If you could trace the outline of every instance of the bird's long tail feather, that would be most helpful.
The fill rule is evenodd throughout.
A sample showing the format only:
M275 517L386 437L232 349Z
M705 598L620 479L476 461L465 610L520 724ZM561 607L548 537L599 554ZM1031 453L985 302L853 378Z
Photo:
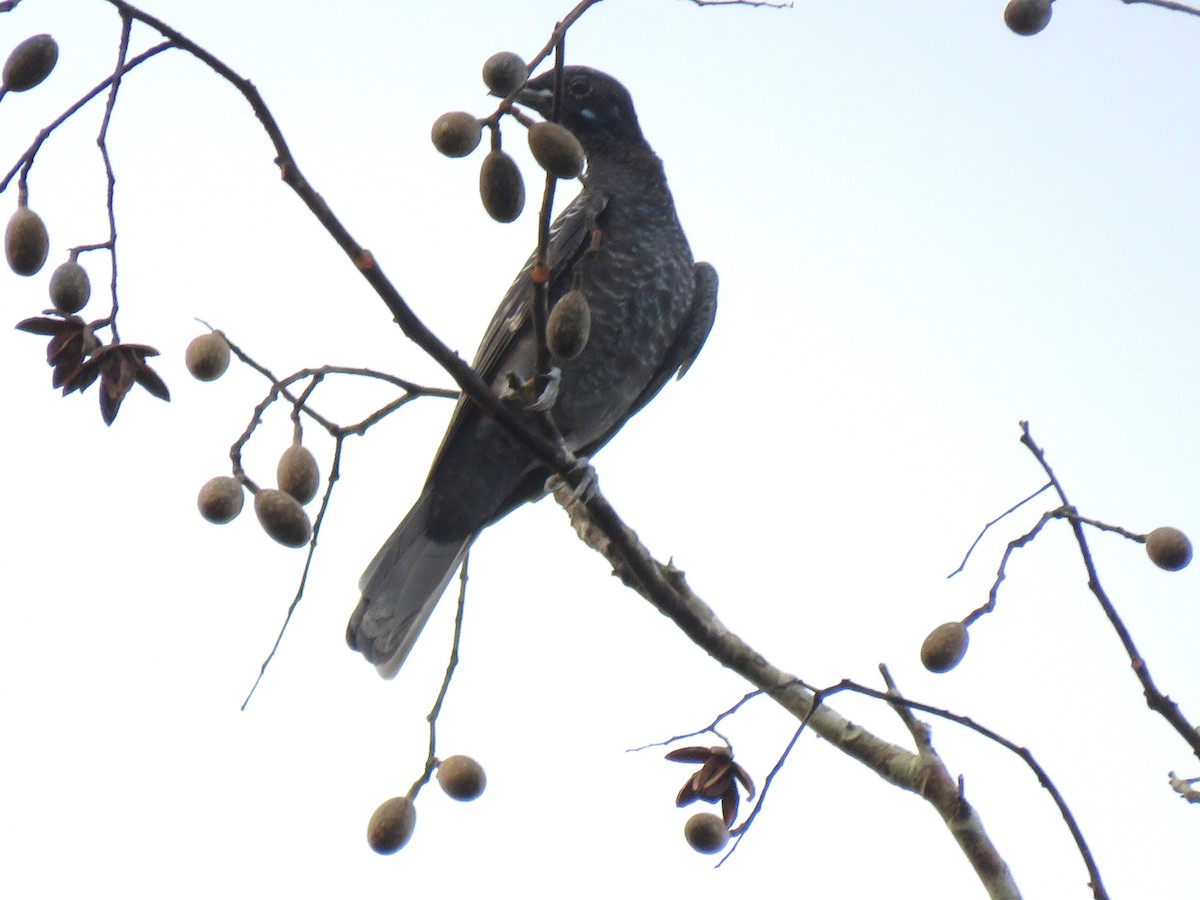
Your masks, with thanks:
M425 533L431 495L425 493L378 552L360 579L361 599L348 624L346 638L350 647L362 653L386 679L393 677L400 668L469 547L473 534L460 541L438 542Z

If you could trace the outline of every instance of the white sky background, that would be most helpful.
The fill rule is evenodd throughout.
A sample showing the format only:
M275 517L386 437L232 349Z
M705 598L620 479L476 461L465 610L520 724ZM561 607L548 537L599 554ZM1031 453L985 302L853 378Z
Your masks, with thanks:
M779 666L817 684L849 677L875 685L884 660L907 695L968 714L1034 751L1071 804L1114 898L1194 898L1199 812L1167 789L1166 771L1200 775L1185 745L1147 708L1061 523L1013 558L997 612L974 626L967 660L949 676L926 674L916 656L925 633L983 603L1005 542L1027 530L1049 499L1006 521L980 545L965 575L945 581L982 525L1043 483L1016 425L1026 417L1081 512L1140 531L1171 523L1200 537L1198 293L1200 20L1147 7L1062 1L1044 34L1022 40L1003 27L1003 2L799 2L794 10L700 9L679 0L610 0L589 12L568 39L569 60L609 70L632 90L646 135L663 159L694 251L722 274L718 323L698 363L596 458L602 489L660 559L672 557L726 622ZM227 469L227 452L268 385L243 367L206 386L186 376L182 351L204 317L278 373L325 363L369 366L448 385L390 323L384 307L275 173L271 147L239 94L183 53L166 53L126 79L109 139L117 174L122 338L159 347L169 406L135 390L106 430L94 395L56 399L40 338L0 328L7 405L5 582L0 629L0 892L12 897L389 896L519 891L522 895L983 896L978 883L935 813L811 737L800 741L747 839L720 871L685 846L673 796L690 769L625 749L702 727L747 690L608 574L550 501L515 513L476 543L461 664L439 724L440 752L475 754L489 771L489 791L473 805L422 792L414 840L395 857L376 857L363 839L371 811L418 776L450 636L452 602L444 603L400 678L386 683L342 642L359 572L417 494L451 405L427 400L349 443L304 603L248 712L238 710L294 594L304 555L272 544L248 512L220 529L195 514L198 486ZM504 144L525 166L530 203L517 225L495 225L477 204L477 158L446 161L429 146L429 123L446 109L492 110L477 72L492 51L536 51L570 2L329 3L149 2L145 4L259 85L303 171L435 331L467 357L533 242L540 181L513 125ZM1050 800L1016 758L945 722L934 739L1029 898L1087 897L1086 873ZM0 48L45 30L61 42L60 66L41 88L0 102L0 167L5 171L41 127L112 69L119 20L102 0L29 0L0 20ZM1197 568L1163 574L1129 541L1095 534L1098 570L1162 687L1196 720ZM0 273L0 295L12 323L46 307L45 282L69 246L105 239L97 103L47 142L32 173L31 202L51 231L51 261L35 280ZM761 784L795 724L762 699L725 724L741 760ZM328 383L315 404L346 422L391 396L358 382ZM250 447L249 474L267 484L289 436L281 409ZM886 738L909 744L899 720L876 704L839 696L836 707ZM93 318L103 315L106 265L92 253ZM326 468L332 443L310 427L310 444Z

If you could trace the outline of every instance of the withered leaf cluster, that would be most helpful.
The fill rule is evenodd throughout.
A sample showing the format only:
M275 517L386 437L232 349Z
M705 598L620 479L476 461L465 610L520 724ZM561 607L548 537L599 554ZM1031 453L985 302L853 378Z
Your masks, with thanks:
M747 772L733 760L732 752L726 746L700 747L696 746L677 749L666 754L665 758L670 761L699 764L700 768L687 779L676 797L676 806L681 807L699 800L711 803L721 802L723 819L727 828L732 827L737 815L739 803L738 783L746 790L748 800L755 796L755 788Z
M99 402L102 418L110 426L114 421L124 398L135 384L139 384L152 395L169 402L169 391L164 381L145 361L147 357L158 355L158 351L148 345L117 343L101 346L93 331L93 326L76 315L64 317L36 317L23 320L16 326L19 330L50 337L47 347L47 362L53 368L52 387L61 388L64 396L77 390L83 392L99 378L100 382Z

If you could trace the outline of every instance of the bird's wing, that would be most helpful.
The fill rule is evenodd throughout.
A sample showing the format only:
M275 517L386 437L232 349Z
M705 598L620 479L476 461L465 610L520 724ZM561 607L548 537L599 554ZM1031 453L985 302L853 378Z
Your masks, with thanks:
M713 329L713 321L716 317L716 271L711 263L695 263L696 284L692 297L691 308L676 341L664 360L630 408L627 415L597 440L581 449L583 456L589 456L608 442L614 434L657 394L672 376L678 372L678 378L683 378Z
M707 338L715 319L717 303L718 277L714 266L706 262L699 262L694 265L695 280L692 303L687 318L682 325L675 343L659 368L650 379L623 419L596 441L583 448L581 452L585 455L589 455L602 446L635 414L654 397L675 373L681 379L695 360Z
M714 266L706 262L697 262L694 267L695 279L694 299L690 315L681 332L680 339L677 344L677 379L681 379L692 365L706 341L715 320L717 305L718 277Z
M531 273L536 257L535 253L527 262L512 284L490 323L477 353L473 366L485 381L491 382L503 372L504 361L514 346L526 332L526 323L530 320L534 290ZM561 291L555 291L555 282L565 277L569 278L574 265L586 250L597 218L606 207L607 197L584 191L569 204L552 224L547 252L547 263L550 273L550 295L553 300Z

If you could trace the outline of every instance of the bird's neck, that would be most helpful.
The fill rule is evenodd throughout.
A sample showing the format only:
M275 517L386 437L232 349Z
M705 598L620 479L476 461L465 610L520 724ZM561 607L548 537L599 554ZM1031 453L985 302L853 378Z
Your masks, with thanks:
M611 142L597 148L589 148L587 178L589 183L623 192L631 191L648 192L666 191L666 182L663 164L646 142Z

